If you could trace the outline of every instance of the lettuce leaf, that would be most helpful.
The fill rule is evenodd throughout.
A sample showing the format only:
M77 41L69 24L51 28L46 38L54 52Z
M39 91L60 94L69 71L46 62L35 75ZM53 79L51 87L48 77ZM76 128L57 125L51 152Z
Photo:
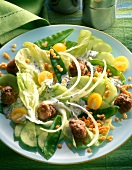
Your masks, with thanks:
M72 47L65 52L69 52L70 53L77 58L82 56L86 53L88 49L87 50L89 42L91 36L91 32L88 30L81 30L78 37L77 44L76 46Z
M18 81L19 92L20 98L27 109L28 110L28 114L31 118L35 118L35 113L37 105L38 107L39 101L39 96L37 87L30 74L31 73L17 73L17 83Z

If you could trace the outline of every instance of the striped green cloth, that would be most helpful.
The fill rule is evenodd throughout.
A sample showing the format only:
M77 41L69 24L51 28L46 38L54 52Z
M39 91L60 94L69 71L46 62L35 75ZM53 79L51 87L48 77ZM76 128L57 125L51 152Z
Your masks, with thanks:
M8 0L8 2L3 0L0 0L0 45L3 45L10 40L15 37L23 33L33 29L47 25L49 25L49 22L44 18L39 17L38 15L42 13L41 12L44 2L43 0L37 0L37 4L34 0L26 1L28 0Z

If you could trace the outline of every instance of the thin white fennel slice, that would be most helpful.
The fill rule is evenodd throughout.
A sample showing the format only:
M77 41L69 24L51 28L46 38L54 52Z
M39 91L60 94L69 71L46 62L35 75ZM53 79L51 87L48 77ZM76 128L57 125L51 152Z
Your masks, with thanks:
M93 114L88 113L90 112L86 110L86 109L79 105L74 103L71 103L67 101L67 105L77 107L80 109L90 117L95 127L95 131L96 131L93 139L92 140L87 146L88 147L92 146L98 139L99 137L99 132L98 125L96 121L92 115Z
M104 68L102 73L98 80L97 81L89 90L82 93L79 97L81 98L87 95L93 90L94 90L94 89L102 80L106 73L106 69L107 67L106 62L107 61L103 60L104 64Z
M66 91L60 95L56 97L56 99L63 98L61 97L68 93L72 91L77 85L79 82L81 78L81 71L79 63L75 57L69 53L61 52L58 53L61 55L63 55L68 57L73 60L75 64L77 69L78 75L77 79L73 86L72 86Z
M70 98L72 97L73 98L83 93L90 85L92 81L93 77L93 67L89 61L87 64L89 66L91 74L90 78L86 85L80 90L79 91L72 94L68 96L61 97L61 99Z
M51 125L53 122L54 121L50 121L44 122L40 120L39 121L36 117L32 118L34 117L30 117L26 115L26 117L28 120L37 124L45 125L46 127L51 126Z
M64 108L63 109L63 105L56 100L57 101L50 101L48 100L43 102L45 102L45 104L51 104L58 110L61 115L62 113L62 125L58 128L54 130L49 129L41 128L40 129L47 132L56 132L62 129L67 119L66 112Z

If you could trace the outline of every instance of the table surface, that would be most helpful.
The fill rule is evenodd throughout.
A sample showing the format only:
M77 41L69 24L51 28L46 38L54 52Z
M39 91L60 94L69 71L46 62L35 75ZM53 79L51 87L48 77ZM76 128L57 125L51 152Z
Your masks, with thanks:
M13 151L6 146L1 142L0 143L0 170L7 169L5 170L12 169L16 169L14 170L21 169L25 170L28 169L37 169L42 170L40 169L52 170L52 169L56 170L67 169L72 170L76 169L87 170L85 169L94 170L128 170L132 169L132 139L131 137L128 141L111 153L103 157L93 161L80 164L68 165L69 166L61 165L55 165L38 162L29 159L24 157ZM112 27L103 32L107 33L115 38L121 42L131 51L132 51L132 1L130 0L118 0L116 16L116 20ZM80 4L80 9L76 13L68 15L60 14L53 11L52 11L48 5L47 1L45 1L45 5L47 9L48 13L47 12L47 17L51 25L60 24L65 24L84 25L82 21L82 7Z

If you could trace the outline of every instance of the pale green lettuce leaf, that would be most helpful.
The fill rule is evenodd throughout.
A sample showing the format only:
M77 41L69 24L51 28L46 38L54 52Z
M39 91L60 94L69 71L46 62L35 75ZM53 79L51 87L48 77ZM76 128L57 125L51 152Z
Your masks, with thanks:
M30 42L24 42L24 46L26 49L27 47L30 52L30 55L33 60L34 60L37 67L39 67L40 71L40 72L44 70L44 63L47 63L51 65L50 59L47 57L46 50L43 50L41 49L36 45Z
M91 32L88 30L81 30L78 37L77 44L76 46L72 47L65 52L69 52L70 53L77 58L82 56L86 53L88 49L87 50L89 42L91 36Z
M17 79L19 90L20 99L21 99L26 108L27 108L29 117L34 118L35 118L36 107L38 106L39 102L39 96L37 86L33 80L30 74L31 73L17 73Z

